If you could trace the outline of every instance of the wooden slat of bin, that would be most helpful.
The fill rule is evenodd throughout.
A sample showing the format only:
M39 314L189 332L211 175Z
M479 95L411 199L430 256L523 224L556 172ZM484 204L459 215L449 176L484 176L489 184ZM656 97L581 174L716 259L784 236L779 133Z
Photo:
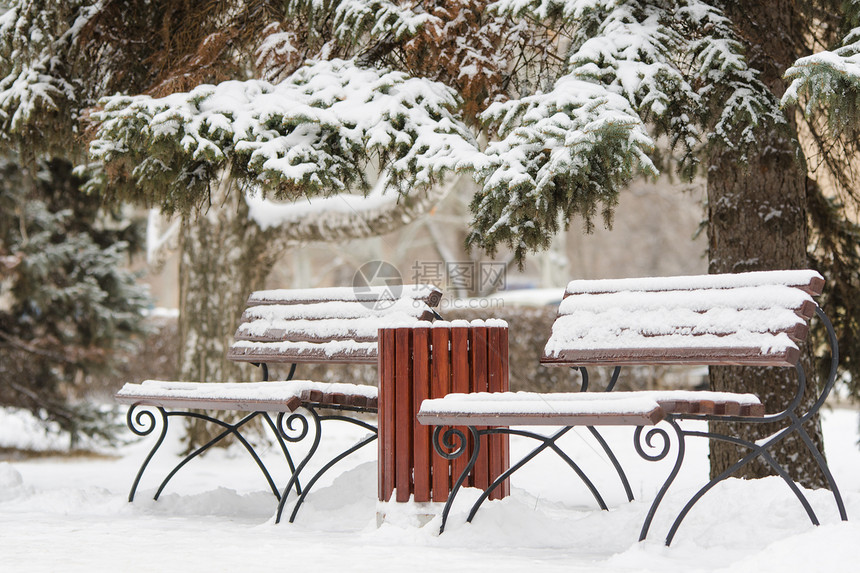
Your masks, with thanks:
M397 439L401 436L411 436L413 428L411 401L411 331L407 329L397 329L395 336L396 340L395 373L395 478L396 501L405 502L409 500L412 480L410 464L412 460L412 441L408 439Z
M490 341L487 326L417 327L383 329L380 338L381 363L380 368L380 399L383 405L380 420L380 440L394 445L380 444L380 472L392 471L385 456L390 449L393 457L393 488L389 489L385 475L380 473L380 500L390 501L392 489L397 491L394 497L397 502L408 501L411 494L415 501L445 501L448 497L453 480L461 475L470 459L471 444L466 443L467 452L451 462L432 452L432 428L416 423L415 416L422 402L428 398L439 398L451 393L487 392L491 389L490 376L493 390L507 390L507 380L503 362L507 354L506 338L504 348L490 351L487 344L501 345L503 339L499 327ZM483 437L478 463L464 485L486 488L495 477L506 469L507 455L502 448L506 436ZM386 416L392 416L394 430L389 431L385 422ZM504 497L505 489L499 488L493 499ZM393 350L389 350L389 340L393 345ZM393 366L384 366L391 361Z
M394 462L395 457L394 446L394 435L395 423L393 406L395 399L394 391L395 349L395 330L385 329L382 333L380 341L380 361L379 365L380 381L380 390L379 436L378 483L380 500L389 501L393 492L395 471Z
M501 333L507 329L496 327L489 327L487 331L488 337L488 392L501 392L507 390L502 383L508 378L503 378L503 364L507 364L507 344L503 344ZM499 435L488 436L490 475L492 479L502 474L508 466L505 463L505 445L508 441L506 436ZM507 494L508 480L507 480L490 494L491 500L504 498Z
M423 400L430 397L430 328L415 328L412 332L413 337L412 390L412 412L417 413ZM430 427L415 423L412 434L413 444L413 480L414 484L413 495L416 502L430 502L430 488L431 484L430 467Z
M472 342L470 348L470 354L472 358L472 392L488 392L488 360L487 327L480 326L471 328ZM485 455L479 455L473 470L474 480L473 486L484 490L490 485L489 477L490 473L489 458L490 449L488 436L483 436L481 444L481 449ZM478 431L486 428L477 427Z
M510 390L509 383L509 333L508 328L500 328L500 348L504 349L504 358L501 364L501 380L500 391L506 392ZM505 469L510 468L510 436L504 436L502 440L502 462ZM502 491L504 496L510 495L510 480L506 480L502 486Z
M451 392L451 353L449 347L451 330L447 328L433 328L432 336L433 360L431 364L431 395L435 397L444 396ZM432 499L436 502L447 502L448 494L452 486L449 468L451 463L442 457L434 454L432 458Z
M470 368L469 339L469 329L464 327L453 327L451 333L452 381L451 379L452 393L466 393L470 392L469 384ZM460 476L468 464L468 459L467 455L462 455L452 462L452 480ZM471 437L466 431L467 451L471 451ZM470 481L466 481L466 485L471 485Z

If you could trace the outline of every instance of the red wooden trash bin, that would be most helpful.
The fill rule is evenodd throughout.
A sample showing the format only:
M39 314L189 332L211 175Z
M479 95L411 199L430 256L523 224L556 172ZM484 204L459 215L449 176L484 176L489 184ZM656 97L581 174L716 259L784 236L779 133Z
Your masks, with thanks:
M409 501L411 494L416 502L446 501L452 485L468 463L472 448L455 460L449 461L434 453L431 441L432 427L419 424L416 415L424 398L441 398L451 392L499 392L508 390L508 328L504 320L485 320L426 323L405 327L379 329L379 445L378 484L380 501L389 501L396 489L396 502ZM509 467L509 443L507 434L482 437L480 457L464 485L485 489ZM490 499L501 499L510 493L507 480L491 494Z

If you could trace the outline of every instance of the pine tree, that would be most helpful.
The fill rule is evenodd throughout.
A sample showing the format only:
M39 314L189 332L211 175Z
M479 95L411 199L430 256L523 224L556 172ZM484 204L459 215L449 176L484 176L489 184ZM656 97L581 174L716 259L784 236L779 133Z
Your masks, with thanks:
M521 262L578 215L590 226L598 215L608 224L623 189L633 176L674 168L685 178L703 172L709 184L710 269L719 272L818 265L835 294L822 300L838 321L843 340L857 340L856 272L857 229L845 220L846 209L857 205L856 178L849 161L856 156L856 1L734 3L698 0L439 0L286 1L170 4L133 2L126 22L158 21L153 4L163 10L158 41L137 43L117 40L143 34L133 27L113 36L110 8L79 10L90 18L79 38L101 38L100 53L126 57L136 49L138 60L160 64L134 88L130 82L120 95L103 99L92 117L93 188L183 212L219 199L225 172L240 186L284 198L324 196L369 186L364 174L371 163L378 165L397 191L408 198L432 188L448 170L472 173L480 187L472 202L469 244L489 252L508 248ZM769 372L731 373L714 369L711 382L718 389L733 379L771 403L783 402L788 386ZM803 459L787 464L805 484L823 483ZM724 455L715 450L712 471L721 471ZM288 103L266 104L276 92L289 98ZM802 60L817 49L835 46L835 50ZM804 153L820 158L819 165L804 164ZM795 457L790 444L779 456L783 461ZM670 154L654 144L659 137L669 142ZM828 199L826 187L834 187L838 200ZM791 105L797 101L806 114L801 117ZM810 432L821 442L816 420ZM139 70L129 58L129 74Z
M0 404L26 408L46 423L53 422L71 437L72 446L81 436L110 441L115 427L108 413L86 400L87 382L97 375L110 374L117 364L117 351L131 351L143 329L142 312L149 303L147 293L125 269L131 239L135 243L135 227L127 221L102 216L98 199L81 194L68 161L38 162L35 177L29 177L15 160L0 160L0 266L3 270L0 310Z
M282 2L69 2L16 2L0 20L0 123L4 124L0 143L30 154L61 152L82 163L81 145L91 111L102 96L119 92L159 97L205 84L246 77L254 70L263 78L282 80L303 66L305 54L323 53L336 57L327 41L313 34L298 36ZM424 162L426 179L442 175L431 159L439 152L416 147L399 156L402 168L379 179L392 182L394 192L362 203L349 194L341 199L355 209L347 213L324 202L308 216L281 216L281 226L260 225L250 217L249 202L259 202L259 183L249 187L242 162L233 164L228 145L226 162L206 139L211 135L217 143L225 142L214 133L204 133L191 164L181 165L185 148L159 138L152 151L164 164L142 158L140 166L127 159L106 165L82 164L79 171L91 191L110 180L101 190L114 205L133 199L181 214L180 267L180 373L184 379L241 380L254 375L226 359L224 349L231 336L248 292L260 287L275 258L287 249L311 240L342 240L390 232L422 215L444 195L438 186L402 197L395 190L406 188L409 171ZM439 85L431 89L429 108L408 80L400 95L417 101L386 100L399 115L369 127L382 154L397 153L406 142L385 137L419 137L405 112L412 108L442 114L452 95ZM340 181L366 184L364 162L373 159L360 147L362 135L356 131L357 140L343 139L344 150L354 156L308 174L308 181ZM245 149L245 160L265 170L280 196L294 197L303 192L266 165L287 162L273 145L260 145L257 150ZM383 83L402 84L409 78L393 73L383 75L356 68L353 75L374 76ZM127 180L137 170L148 170L149 178L141 189ZM325 148L314 148L310 139L302 152L324 161ZM339 136L337 122L320 131L334 142ZM247 96L276 87L259 82ZM227 126L233 118L217 115L211 117ZM259 132L261 144L268 135L265 125ZM350 87L371 91L354 81ZM204 89L194 95L205 101ZM303 138L301 129L292 136ZM349 67L346 61L336 71Z

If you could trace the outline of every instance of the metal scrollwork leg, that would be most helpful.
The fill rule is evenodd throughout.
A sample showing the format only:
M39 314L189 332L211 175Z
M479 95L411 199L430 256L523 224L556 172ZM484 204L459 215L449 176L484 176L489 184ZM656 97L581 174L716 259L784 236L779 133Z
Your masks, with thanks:
M523 430L506 428L493 428L477 432L480 436L492 434L503 434L527 437L541 442L541 444L496 478L492 484L481 494L468 515L467 522L471 522L480 507L495 488L544 450L550 449L558 455L573 470L588 489L602 510L607 510L608 507L594 484L585 473L555 442L570 430L572 426L562 428L554 434L549 436Z
M588 430L593 436L606 454L614 468L621 482L626 494L628 501L633 501L634 497L629 481L620 463L607 442L595 427L591 426L587 426ZM581 383L580 392L584 392L588 390L589 380L588 371L586 367L574 367L581 375ZM606 388L605 392L611 392L616 384L618 380L621 370L621 366L616 366L613 370L610 380Z
M466 451L468 443L465 435L460 429L450 427L442 434L443 426L435 426L433 434L433 447L437 454L449 461L459 458ZM467 427L472 435L472 441L475 445L472 455L468 463L456 481L450 493L442 514L442 522L439 531L440 535L444 531L449 513L454 500L466 478L473 468L477 460L480 449L480 441L478 432L474 426Z
M213 417L202 413L187 411L167 412L165 417L178 416L200 419L224 428L224 430L204 444L185 456L168 474L158 488L154 497L157 500L168 483L177 472L189 462L215 445L230 434L234 435L249 453L261 471L275 497L280 500L280 493L268 470L250 443L237 431L261 412L252 412L233 425Z
M666 419L674 430L678 440L678 449L676 461L671 471L651 505L647 514L640 533L639 541L643 541L646 537L657 509L669 488L677 476L684 459L685 451L685 442L683 432L675 419ZM637 426L634 435L634 446L637 453L644 459L650 461L660 461L667 456L670 450L671 442L669 434L665 429L660 427L650 428L644 436L644 445L653 450L656 446L652 443L655 437L659 437L662 443L656 453L649 453L642 447L644 426Z
M842 521L847 521L847 514L843 499L833 476L826 461L803 427L799 424L798 429L798 433L812 454L824 476L833 495Z
M313 404L303 406L307 414L296 412L287 417L285 424L283 413L278 418L278 425L281 429L281 436L286 440L293 443L305 439L310 432L311 420L314 428L314 439L307 453L295 469L281 496L276 515L276 523L280 522L290 489L296 488L298 498L289 517L289 522L293 522L299 510L313 486L327 471L340 461L373 441L377 439L377 427L369 423L352 417L334 414L330 415L320 415ZM352 424L371 431L372 435L363 438L353 445L333 457L320 468L308 481L304 487L300 487L299 479L302 473L317 452L321 441L322 431L322 423L328 421L339 421Z
M268 412L264 412L263 415L265 421L272 431L281 450L287 462L291 476L295 471L295 465L284 439ZM296 490L297 494L301 494L301 489L297 481L296 486Z
M326 421L341 421L355 425L371 431L371 435L365 437L352 446L346 449L332 458L309 479L303 491L297 500L290 515L289 522L293 523L302 504L315 483L331 468L340 461L377 439L377 428L371 424L358 419L346 416L334 415L328 415L324 416L319 416L320 423ZM276 521L280 519L280 514L276 517Z
M312 409L307 409L314 425L314 439L308 452L293 472L281 496L277 510L275 522L279 524L290 489L295 487L299 493L302 489L299 480L302 471L318 449L321 439L321 424L319 415ZM284 413L279 414L278 421L281 436L289 442L296 443L307 437L310 426L307 415L296 412L286 417L286 424L284 424ZM300 426L297 434L294 425L297 421Z
M700 498L717 484L729 477L742 467L758 457L762 458L786 484L799 501L806 512L812 524L818 525L819 521L806 497L802 491L781 465L771 455L767 450L797 429L798 419L792 415L795 422L770 437L765 443L755 443L739 438L711 432L688 431L685 435L725 441L751 450L734 464L712 479L706 484L689 500L676 519L670 530L666 544L670 543L681 522Z
M135 403L128 410L126 419L128 427L135 435L143 437L152 433L158 425L156 421L155 414L150 410L142 410L135 412L140 405ZM133 482L128 498L129 503L133 501L141 478L152 458L163 442L167 433L168 419L165 410L159 406L157 409L161 418L161 430L160 435L141 465Z

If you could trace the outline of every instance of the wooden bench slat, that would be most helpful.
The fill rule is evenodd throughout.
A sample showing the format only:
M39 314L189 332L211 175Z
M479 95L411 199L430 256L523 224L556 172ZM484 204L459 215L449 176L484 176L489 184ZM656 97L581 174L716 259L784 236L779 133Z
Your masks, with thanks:
M283 341L301 342L303 341L319 343L338 340L353 340L361 342L373 342L377 340L379 328L404 324L411 325L421 321L430 321L433 317L429 310L409 316L403 312L385 316L356 318L334 318L315 320L262 319L258 318L242 322L234 335L234 340L245 340L266 342Z
M776 284L799 289L813 296L819 296L823 290L824 279L818 272L810 270L782 270L778 271L757 271L742 273L711 275L633 278L594 280L574 280L567 285L565 297L575 294L598 294L623 291L652 292L672 290L691 290L747 287Z
M245 342L245 346L236 342L228 351L227 358L234 361L258 363L262 362L279 363L327 362L336 363L376 363L378 343L358 343L346 345L338 343L352 341L337 341L333 343L315 344L304 342L293 343L283 342L263 343L240 341Z
M248 306L279 304L289 305L302 304L313 304L322 301L358 301L369 302L402 299L408 299L422 302L431 307L437 307L442 298L442 291L433 285L394 285L390 287L371 287L366 290L359 287L331 287L304 289L280 289L256 291L251 294L246 302Z
M654 364L793 366L799 358L798 344L805 340L809 330L807 321L816 313L817 305L811 297L823 289L823 279L815 271L775 271L754 273L589 281L573 281L568 285L565 298L559 306L559 314L541 360L544 364L587 365L631 365Z
M244 311L241 318L242 322L249 322L257 320L279 321L307 321L312 324L316 321L331 319L339 320L352 319L379 319L383 317L399 317L406 321L413 321L425 316L434 316L429 306L421 302L405 299L392 301L392 305L376 308L368 303L355 302L325 301L314 304L286 305L277 304L249 306Z
M329 336L281 328L271 328L266 330L260 334L249 334L241 331L237 331L234 337L235 340L247 341L270 342L306 342L318 344L322 344L335 340L351 340L357 342L377 342L377 335L371 335L359 333L355 331L350 331L344 336Z
M465 399L460 395L450 395L444 398L423 401L417 418L424 425L485 426L492 427L518 425L652 425L663 419L664 411L656 401L645 396L603 399L597 394L596 399L570 400L552 400L552 394L543 395L547 400L520 399L519 393L504 392L492 394L471 394Z
M705 391L669 391L638 391L603 393L549 393L519 392L450 394L444 398L423 401L418 417L422 424L473 426L547 425L654 425L669 414L698 414L716 416L736 416L759 417L764 416L764 407L755 395Z
M430 307L437 305L442 297L439 288L427 285L404 285L400 288L374 287L364 291L347 287L258 291L251 295L227 355L229 360L256 363L318 363L323 362L371 364L377 362L377 346L378 328L386 326L412 325L421 321L432 321L436 316Z
M431 425L496 427L505 426L522 426L541 425L564 426L584 426L619 425L643 426L654 425L663 419L664 415L663 411L658 405L652 411L644 413L608 413L586 414L526 413L482 414L472 414L468 413L440 415L424 414L419 413L418 419L422 424Z
M742 333L758 334L795 333L801 340L804 336L802 329L806 324L806 320L792 309L769 309L739 310L716 307L707 312L699 312L668 306L663 308L631 309L611 307L602 312L587 310L562 314L557 317L552 330L555 336L561 334L572 338L581 337L594 338L598 336L607 337L611 335L634 333L644 337L678 334L685 336L727 336Z
M283 381L225 383L146 381L141 384L127 384L115 395L117 402L125 404L141 404L173 408L246 411L293 412L304 403L375 408L378 400L376 387L342 383L326 383L303 380Z
M260 399L256 400L181 397L182 396L156 398L145 396L137 396L129 394L124 396L116 395L116 401L121 404L137 404L169 408L177 408L211 410L231 410L249 412L263 411L272 412L292 412L301 406L302 400L297 397L292 397L281 399L264 400Z
M565 349L554 355L544 355L541 359L542 363L548 365L582 366L597 365L613 366L654 365L734 365L777 366L786 367L795 365L800 355L798 347L790 347L777 352L763 354L760 348L732 348L658 347L654 348L577 349Z

